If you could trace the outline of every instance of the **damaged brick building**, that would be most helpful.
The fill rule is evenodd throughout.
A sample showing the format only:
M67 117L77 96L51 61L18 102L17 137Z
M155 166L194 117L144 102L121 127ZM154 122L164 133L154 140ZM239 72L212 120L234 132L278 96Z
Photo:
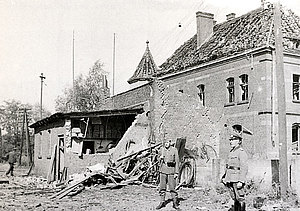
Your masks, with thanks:
M245 134L243 146L249 155L249 178L259 179L264 178L265 182L269 184L278 180L278 123L276 83L274 73L275 67L274 28L273 24L274 14L273 4L269 4L238 17L233 14L228 15L226 21L222 23L215 23L213 14L202 12L196 12L197 26L197 34L183 44L158 68L155 63L147 43L146 50L134 74L128 81L129 83L144 82L141 86L112 97L103 109L110 110L118 110L139 108L148 113L149 123L147 127L150 131L148 135L148 143L157 143L167 139L185 138L186 142L185 148L199 152L196 162L196 184L218 181L224 168L224 162L229 150L228 136L228 129L234 124L241 124L254 133L251 137ZM292 11L282 8L282 28L284 39L284 65L287 120L287 128L289 179L292 186L300 186L296 179L299 175L300 165L300 138L299 134L300 114L299 110L300 96L299 92L300 78L300 20ZM39 134L39 130L34 133Z
M149 80L152 88L153 98L150 108L154 134L156 141L168 138L175 139L182 137L186 138L186 147L190 149L198 149L199 155L207 153L212 157L208 163L199 156L197 163L197 183L212 181L217 181L224 167L224 161L229 150L227 129L234 124L241 124L254 133L252 136L244 135L244 147L250 157L249 168L253 170L249 172L249 178L259 179L263 178L267 184L278 181L278 128L277 97L275 75L275 65L274 8L270 3L237 18L234 14L229 14L225 22L216 25L213 14L202 12L196 12L197 24L197 34L187 41L175 51L173 55L157 69L148 47L142 60L133 76L129 79L129 83L141 80ZM300 25L299 18L290 10L282 7L282 23L284 54L284 69L286 90L287 132L289 172L289 181L294 187L299 185L296 179L299 171L299 123L300 119L299 106L300 46ZM215 152L205 152L203 145L211 146Z

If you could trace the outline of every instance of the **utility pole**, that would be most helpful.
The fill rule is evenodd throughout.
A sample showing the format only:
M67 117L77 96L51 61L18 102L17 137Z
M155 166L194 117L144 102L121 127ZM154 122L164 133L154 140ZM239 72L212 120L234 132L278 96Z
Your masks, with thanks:
M75 55L75 45L74 30L73 31L72 47L72 81L73 89L73 93L72 97L73 97L72 103L73 111L75 111L75 84L74 86L75 82L75 63L74 59Z
M22 157L23 147L24 143L23 145L24 139L24 130L25 120L25 116L26 108L24 108L23 113L22 127L21 130L21 142L20 151L19 162L19 166L20 166L22 162Z
M280 4L279 0L275 4L274 19L275 41L276 76L277 84L277 90L278 112L278 120L279 154L279 173L280 185L281 197L284 201L287 197L288 179L287 151L286 128L286 110L285 87L284 69L283 56L283 38L281 28L281 21L282 21L281 17Z
M28 116L27 111L28 110L24 109L24 113L25 133L26 140L27 150L27 155L28 165L32 164L32 158L30 144L30 139L28 127Z
M115 85L115 34L114 32L113 43L113 85L112 94L114 97Z
M3 147L2 134L2 130L0 126L0 148L1 146L0 150L0 154L1 158L0 156L1 160L3 156Z
M41 80L41 89L40 104L40 119L42 119L42 97L43 85L44 79L45 79L47 78L43 76L43 74L42 72L40 76L39 76Z

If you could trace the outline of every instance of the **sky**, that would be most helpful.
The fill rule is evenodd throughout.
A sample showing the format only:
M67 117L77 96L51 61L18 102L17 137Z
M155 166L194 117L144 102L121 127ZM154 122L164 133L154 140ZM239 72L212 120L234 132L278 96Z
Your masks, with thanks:
M226 21L226 15L233 12L240 16L261 6L261 0L242 1L236 0L109 0L0 0L0 105L3 101L15 99L23 103L35 104L40 102L41 90L41 81L39 76L43 73L46 78L43 88L43 106L54 114L55 110L55 98L63 93L64 88L72 87L72 37L74 29L74 51L75 77L81 74L86 75L96 60L100 59L104 66L104 70L108 72L109 85L112 93L117 94L132 88L137 85L130 85L126 82L133 74L146 48L146 43L148 39L150 50L158 66L164 62L176 49L196 33L196 12L201 11L213 13L216 21L220 23ZM280 0L282 4L293 10L296 14L300 16L300 0ZM113 44L115 34L115 80L114 90L112 90Z

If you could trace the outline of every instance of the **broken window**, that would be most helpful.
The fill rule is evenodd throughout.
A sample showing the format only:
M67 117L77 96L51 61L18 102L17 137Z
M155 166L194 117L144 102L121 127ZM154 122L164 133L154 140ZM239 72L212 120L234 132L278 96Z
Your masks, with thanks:
M299 135L299 123L294 123L292 126L292 151L299 151L300 144Z
M226 80L227 84L227 88L228 102L230 103L234 102L235 95L234 91L235 93L234 88L234 79L235 78L231 77L227 79Z
M298 100L296 101L300 100L299 91L300 79L300 75L293 74L293 100Z
M200 105L205 106L205 85L203 84L201 84L196 87L200 90L198 90L198 94L200 102Z
M239 76L240 81L240 85L241 101L248 101L248 75L246 74L242 74L244 75Z

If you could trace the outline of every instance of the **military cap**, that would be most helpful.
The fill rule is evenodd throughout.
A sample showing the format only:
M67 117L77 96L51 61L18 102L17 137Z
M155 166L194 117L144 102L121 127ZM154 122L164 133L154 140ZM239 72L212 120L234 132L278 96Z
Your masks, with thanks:
M230 139L239 138L239 139L243 139L243 133L245 133L249 135L250 135L254 134L249 130L243 126L241 125L236 124L232 126L232 129L230 133Z
M229 139L231 140L237 138L242 139L243 137L242 138L242 133L240 133L237 131L233 130L230 134L230 138Z

